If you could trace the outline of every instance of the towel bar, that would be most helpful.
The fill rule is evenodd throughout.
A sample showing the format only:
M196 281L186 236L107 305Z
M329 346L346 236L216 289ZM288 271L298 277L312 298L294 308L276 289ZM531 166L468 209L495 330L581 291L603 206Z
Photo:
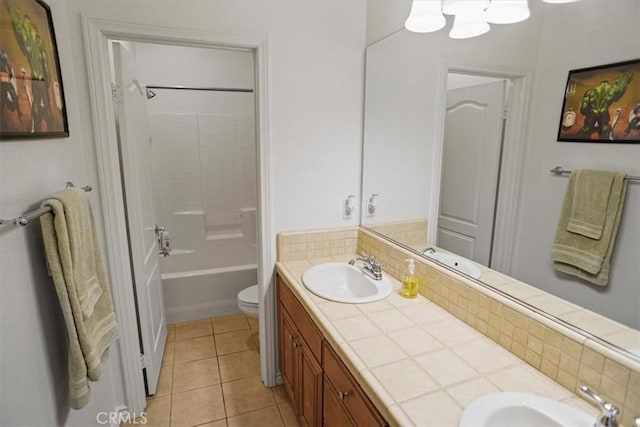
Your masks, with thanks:
M573 171L569 170L565 170L562 166L557 166L550 170L552 174L560 176L560 175L569 174ZM629 175L625 175L625 179L629 180L640 181L640 176Z
M51 207L47 206L30 212L21 216L17 217L13 219L0 219L0 225L5 225L12 224L18 226L25 226L31 221L51 211ZM88 185L80 188L87 192L92 190L92 186ZM73 183L69 181L66 184L65 188L70 188L75 187Z

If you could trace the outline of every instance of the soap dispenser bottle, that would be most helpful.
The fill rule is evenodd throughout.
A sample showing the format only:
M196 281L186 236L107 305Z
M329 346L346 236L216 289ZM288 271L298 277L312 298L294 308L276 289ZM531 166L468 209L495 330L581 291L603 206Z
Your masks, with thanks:
M403 275L401 292L400 293L402 297L409 298L414 298L418 295L419 285L418 279L415 272L415 263L414 259L406 259L407 263L408 263Z

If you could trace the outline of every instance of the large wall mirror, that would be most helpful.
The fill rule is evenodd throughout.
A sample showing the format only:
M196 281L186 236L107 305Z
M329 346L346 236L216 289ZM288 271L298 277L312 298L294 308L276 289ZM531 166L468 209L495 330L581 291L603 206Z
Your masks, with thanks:
M581 329L621 349L626 354L640 359L640 182L629 180L625 204L611 261L611 271L608 286L598 286L553 270L551 250L569 175L554 175L550 170L559 165L568 170L589 168L619 171L631 175L640 175L640 144L569 143L556 141L567 75L570 70L640 58L639 7L635 0L621 0L620 8L612 9L605 1L585 0L575 3L556 5L530 1L531 18L525 22L498 28L480 37L464 40L449 40L446 30L425 35L399 30L367 47L363 166L362 225L413 250L419 256L434 258L486 284Z

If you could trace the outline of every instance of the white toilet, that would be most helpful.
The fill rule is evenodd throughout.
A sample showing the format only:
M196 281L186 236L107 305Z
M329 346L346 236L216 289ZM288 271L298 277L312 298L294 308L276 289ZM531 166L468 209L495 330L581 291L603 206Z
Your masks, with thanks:
M259 298L258 285L254 285L244 289L238 293L237 300L239 309L243 312L250 315L258 316Z

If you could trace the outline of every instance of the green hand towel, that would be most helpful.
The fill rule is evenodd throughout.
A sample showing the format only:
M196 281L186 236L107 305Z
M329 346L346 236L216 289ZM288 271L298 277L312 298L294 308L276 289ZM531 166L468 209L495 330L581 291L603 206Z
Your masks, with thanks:
M567 230L571 207L574 197L576 174L574 171L570 178L562 208L554 242L552 248L552 257L554 268L559 271L579 277L597 285L607 286L610 267L610 261L621 216L626 192L626 182L624 178L624 174L616 173L613 180L607 206L601 239L597 240Z
M607 208L610 201L614 203L618 201L616 197L611 198L613 181L616 174L615 172L585 169L576 171L575 184L568 223L567 230L574 233L580 234L593 239L601 239L607 213Z
M41 216L41 224L47 264L52 277L66 326L68 339L69 397L71 407L77 409L83 407L90 400L90 381L97 381L101 375L102 367L110 345L117 337L118 331L114 310L103 266L96 233L87 197L82 189L68 189L56 194L44 202L42 206L50 206L53 212Z

